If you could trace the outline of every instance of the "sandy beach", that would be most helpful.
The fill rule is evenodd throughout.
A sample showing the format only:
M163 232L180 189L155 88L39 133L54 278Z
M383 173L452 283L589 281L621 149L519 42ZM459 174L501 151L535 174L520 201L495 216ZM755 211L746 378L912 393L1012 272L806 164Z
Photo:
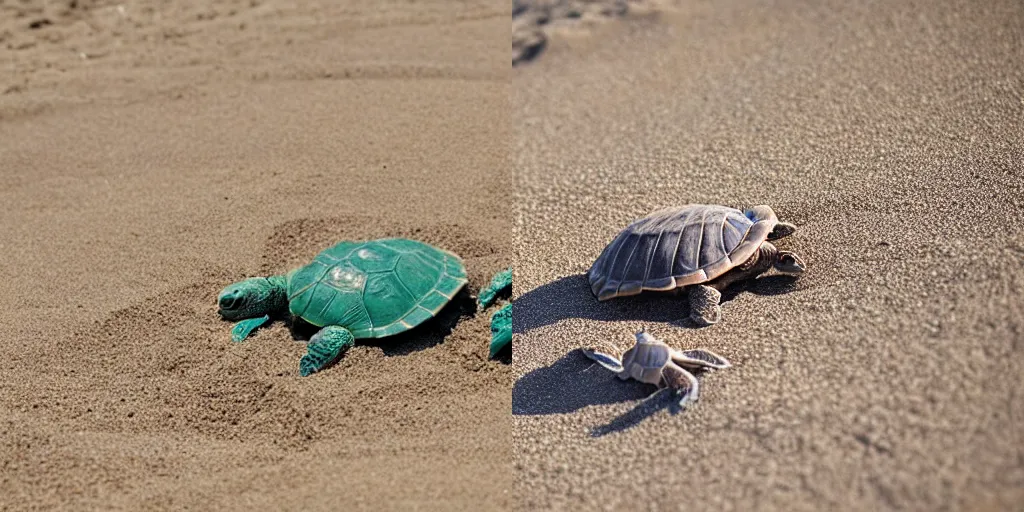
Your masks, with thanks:
M513 446L516 508L522 510L1018 510L1024 501L1024 222L1024 45L1024 9L1018 1L987 2L757 2L743 1L629 2L642 7L614 17L587 17L534 27L544 38L544 47L514 67L512 94L513 159L516 179ZM698 330L688 323L686 303L660 296L597 303L583 275L607 243L630 221L665 206L711 202L739 207L767 204L799 230L778 246L798 252L809 265L800 280L769 276L727 297L722 323ZM624 350L642 325L676 348L708 348L732 360L733 368L702 374L702 399L695 407L673 415L666 400L642 403L653 388L620 381L576 350L592 344Z
M84 1L0 1L0 125L0 394L0 510L209 510L1020 510L1024 499L1024 54L1024 6L1014 0L910 2L514 0L511 68L506 59L508 4L473 2ZM237 345L216 312L216 294L231 281L293 269L339 239L415 237L463 256L470 286L436 321L386 342L361 342L336 365L308 379L297 375L305 335L279 322ZM720 324L695 329L681 298L655 295L598 303L583 275L607 243L630 221L663 207L690 203L768 205L799 230L777 245L800 254L809 267L799 280L770 275L727 294ZM733 368L701 374L701 401L677 414L646 385L620 381L578 352L585 345L624 351L642 326L676 348L707 348L730 359ZM487 359L488 318L472 309L472 295L509 263L515 263L514 356Z
M466 261L472 294L512 260L509 196L512 185L508 119L507 4L279 2L269 1L166 2L144 1L0 2L0 62L9 72L0 77L0 298L0 509L127 510L507 510L512 508L510 392L513 380L510 362L488 360L488 318L472 313L472 298L460 297L436 322L388 342L359 343L338 365L307 379L297 376L304 345L280 322L242 344L230 343L230 324L216 316L216 294L235 279L288 271L338 240L410 236L458 253Z

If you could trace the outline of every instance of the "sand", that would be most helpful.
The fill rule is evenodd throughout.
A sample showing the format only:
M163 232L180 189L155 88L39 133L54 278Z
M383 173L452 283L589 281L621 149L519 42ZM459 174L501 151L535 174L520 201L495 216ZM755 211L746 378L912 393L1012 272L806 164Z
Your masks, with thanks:
M243 344L230 343L230 325L216 316L216 293L235 279L290 270L337 240L409 235L457 252L466 259L472 293L512 260L508 122L507 4L387 2L338 6L336 2L215 1L0 2L0 61L7 72L0 80L0 311L0 509L244 510L478 510L511 508L511 364L487 359L488 318L471 313L472 299L463 295L435 323L388 343L359 344L337 365L309 379L297 376L303 336L277 323Z
M0 2L0 145L0 374L0 509L614 510L618 509L819 510L1019 510L1024 498L1024 217L1024 7L1010 0L910 2L575 1L513 2L513 70L508 68L506 3L306 2L249 1ZM516 263L515 355L512 363L486 360L487 321L462 296L436 323L391 343L361 343L334 367L308 380L296 376L303 335L277 323L243 344L232 344L213 304L220 287L241 277L286 271L340 238L415 236L464 255L474 292L510 260ZM668 296L597 304L581 275L623 225L659 207L693 202L771 206L800 230L778 245L800 252L810 269L797 281L772 276L728 295L721 324L699 330L684 321L687 306ZM702 375L702 400L677 415L645 385L619 382L575 350L588 344L623 350L641 325L679 348L706 347L731 359L734 368Z
M516 505L522 510L1021 510L1024 497L1024 216L1024 9L1020 2L763 2L710 0L678 2L611 20L582 20L574 26L548 30L545 48L534 59L514 68L512 99L516 258L513 424ZM767 203L800 230L778 245L798 252L809 264L806 275L795 281L770 276L729 298L721 324L698 330L683 321L688 311L678 299L653 297L601 304L591 297L583 275L606 243L629 221L664 206L703 202L744 206ZM705 347L729 358L735 367L702 375L703 397L695 407L673 415L665 399L642 403L651 388L619 381L575 350L596 343L624 350L642 325L677 348Z

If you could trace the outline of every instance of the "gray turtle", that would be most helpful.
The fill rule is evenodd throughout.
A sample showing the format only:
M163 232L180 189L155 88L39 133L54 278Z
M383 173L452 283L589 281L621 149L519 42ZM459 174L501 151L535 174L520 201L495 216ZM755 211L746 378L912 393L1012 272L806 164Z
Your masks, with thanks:
M621 361L614 356L588 348L581 350L586 356L617 375L622 380L632 379L663 388L670 388L679 394L679 406L684 407L690 402L698 401L699 395L698 379L687 369L698 369L702 368L723 369L732 366L726 359L710 351L700 349L686 350L677 350L658 340L643 329L635 334L636 344L624 353Z
M607 246L589 270L588 277L593 294L601 301L638 294L644 291L668 291L686 288L689 296L692 320L699 325L711 325L721 320L720 293L735 282L755 278L773 268L785 274L801 274L805 268L804 261L791 251L779 250L770 242L792 234L796 229L795 225L779 221L770 206L762 205L743 211L725 206L695 204L660 210L629 225Z

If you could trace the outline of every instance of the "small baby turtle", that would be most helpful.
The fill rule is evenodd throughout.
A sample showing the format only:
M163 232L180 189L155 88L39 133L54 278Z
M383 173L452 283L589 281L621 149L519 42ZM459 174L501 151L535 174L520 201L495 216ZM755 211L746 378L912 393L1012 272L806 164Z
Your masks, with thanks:
M699 325L712 325L721 319L721 292L733 283L755 278L773 268L785 274L801 274L805 268L804 262L794 252L777 249L769 240L775 240L791 235L797 228L792 224L780 222L772 208L764 204L744 211L724 206L694 204L676 208L663 209L630 224L605 248L587 273L593 294L601 301L638 294L644 291L669 291L688 288L692 320Z
M353 346L355 339L388 337L409 330L434 317L468 283L462 259L449 252L419 241L400 238L386 238L369 241L343 241L321 252L311 263L283 275L250 278L228 286L218 296L219 313L226 320L239 321L232 330L232 341L242 341L274 316L292 315L321 329L307 342L307 353L300 361L300 374L306 376L321 370ZM480 295L491 297L499 291L486 288ZM491 284L503 285L504 281L496 279ZM482 309L491 302L481 302Z
M636 340L635 345L624 353L621 361L614 356L589 348L581 350L586 356L617 375L622 380L632 379L663 388L670 388L679 395L679 407L684 407L690 402L696 402L699 397L699 384L695 376L687 370L704 368L723 369L732 366L726 359L710 351L700 349L686 350L676 350L642 330L635 334Z

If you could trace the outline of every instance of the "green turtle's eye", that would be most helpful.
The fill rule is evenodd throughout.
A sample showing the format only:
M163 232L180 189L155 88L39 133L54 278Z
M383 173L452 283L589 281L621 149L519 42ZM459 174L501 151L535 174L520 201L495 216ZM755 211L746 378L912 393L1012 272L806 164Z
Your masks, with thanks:
M219 302L219 306L224 309L231 309L240 302L241 302L239 294L237 290L233 290L220 297Z

